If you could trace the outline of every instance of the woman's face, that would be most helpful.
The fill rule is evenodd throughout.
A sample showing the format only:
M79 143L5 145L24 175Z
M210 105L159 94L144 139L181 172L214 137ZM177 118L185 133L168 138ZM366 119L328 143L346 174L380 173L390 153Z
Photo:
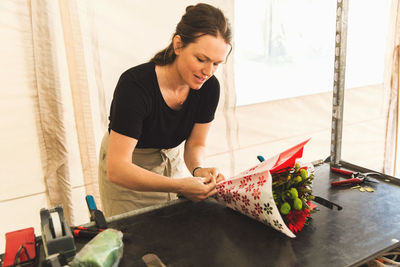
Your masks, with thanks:
M183 82L193 89L200 89L206 80L212 76L217 69L219 64L220 64L224 61L228 51L229 46L221 36L216 37L209 35L205 35L198 38L195 42L190 44L183 48L179 48L181 44L179 36L175 36L174 41L177 48L175 51L177 57L175 62L177 67L178 73Z

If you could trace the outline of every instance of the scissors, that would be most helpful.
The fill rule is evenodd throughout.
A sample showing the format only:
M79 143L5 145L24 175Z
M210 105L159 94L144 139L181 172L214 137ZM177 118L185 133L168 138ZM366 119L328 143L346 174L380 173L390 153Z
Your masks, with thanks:
M348 179L339 181L331 182L331 185L334 186L351 185L360 184L366 182L380 183L377 181L375 181L368 178L368 176L375 175L376 175L380 176L381 174L374 172L363 173L357 172L353 172L348 170L340 169L333 167L331 167L331 171L345 175L351 177Z

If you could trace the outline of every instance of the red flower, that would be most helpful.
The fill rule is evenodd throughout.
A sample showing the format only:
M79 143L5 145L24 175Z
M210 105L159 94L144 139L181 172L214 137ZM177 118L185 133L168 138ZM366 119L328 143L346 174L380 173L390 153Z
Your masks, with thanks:
M232 201L232 196L228 195L223 195L222 197L224 201L228 203L229 205Z
M246 192L251 192L254 187L254 184L250 184L249 186L245 188L246 190Z
M262 208L260 204L258 203L256 203L255 206L255 211L259 214L263 213L262 212Z
M261 192L260 192L258 188L254 189L253 190L252 195L254 198L254 200L260 199Z
M247 181L246 182L252 181L252 178L251 177L253 176L249 175L247 176L246 176L243 178Z
M237 192L239 191L233 191L233 199L236 201L240 201L241 197L239 193Z
M247 186L247 182L243 179L239 182L241 183L239 187L239 188L243 188Z
M252 210L251 213L251 214L254 218L259 219L259 215L256 210Z
M242 202L243 202L245 206L249 206L250 204L250 198L249 200L245 194L243 197L242 195Z
M286 215L287 224L290 230L293 232L301 231L306 221L306 217L310 217L310 211L309 209L305 209L303 210L298 211L296 210L291 210L287 216Z
M265 185L263 184L266 183L266 178L264 176L260 176L262 177L259 177L259 181L256 183L260 186L261 186Z
M232 190L233 188L234 190L234 187L230 187L228 188L227 186L225 193L226 191L226 194L230 193Z

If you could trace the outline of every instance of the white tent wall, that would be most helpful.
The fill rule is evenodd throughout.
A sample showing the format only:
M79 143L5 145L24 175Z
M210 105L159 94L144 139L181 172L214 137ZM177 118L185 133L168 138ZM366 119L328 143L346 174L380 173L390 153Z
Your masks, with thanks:
M102 137L106 130L108 113L114 88L121 73L131 67L149 60L151 56L168 44L177 23L188 5L197 3L197 1L176 0L172 1L90 1L70 1L2 0L0 4L0 33L3 40L0 44L1 58L0 62L2 87L0 91L1 131L0 145L2 149L0 177L2 185L0 191L0 252L5 250L4 233L27 227L34 227L37 235L41 235L39 212L41 208L52 208L57 204L62 204L69 222L74 225L89 222L88 213L84 195L91 193L98 199L97 184L97 157ZM214 0L205 2L221 8L233 23L233 1ZM223 88L233 80L227 73L230 62L219 70L217 75ZM227 100L222 94L220 109L225 105L234 105L230 96Z

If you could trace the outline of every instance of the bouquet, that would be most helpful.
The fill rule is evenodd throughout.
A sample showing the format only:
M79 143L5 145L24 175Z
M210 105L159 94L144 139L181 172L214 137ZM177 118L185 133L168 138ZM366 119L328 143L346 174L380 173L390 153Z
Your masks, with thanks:
M217 184L218 193L214 197L218 202L272 227L290 237L294 238L296 232L300 231L310 218L311 214L316 206L309 202L315 197L312 194L312 183L314 176L314 167L310 164L303 164L298 161L302 156L304 146L309 140L309 139L275 156L264 161L253 167Z

